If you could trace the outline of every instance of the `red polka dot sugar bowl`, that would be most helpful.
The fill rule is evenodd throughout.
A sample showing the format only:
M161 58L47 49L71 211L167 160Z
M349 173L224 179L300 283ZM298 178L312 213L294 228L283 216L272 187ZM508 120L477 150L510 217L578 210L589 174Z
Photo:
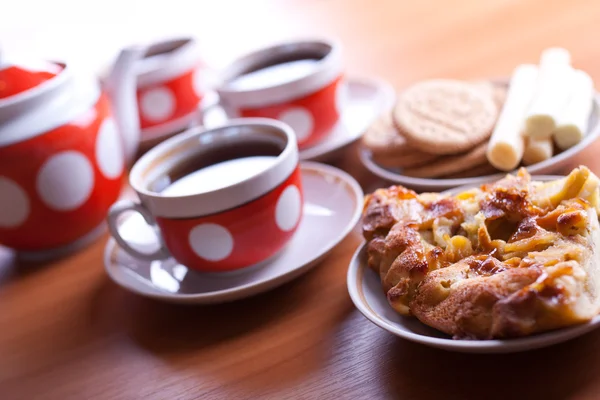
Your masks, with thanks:
M166 140L143 155L132 168L129 182L141 201L122 200L111 208L108 218L111 234L123 249L137 259L148 260L164 259L171 256L186 267L205 272L222 272L236 270L263 262L278 254L293 236L302 218L303 194L299 169L297 144L293 132L289 126L278 121L261 118L246 118L231 121L223 126L207 130L195 128ZM128 211L140 213L149 225L156 227L162 245L155 249L141 249L124 239L119 231L119 218Z
M32 258L45 258L63 254L87 242L99 234L109 207L118 198L122 185L122 175L126 165L122 148L122 141L107 98L101 91L98 81L73 70L69 64L29 60L13 60L0 53L0 243Z
M343 76L343 67L340 47L337 43L323 40L309 40L283 43L256 51L237 59L221 72L216 90L219 96L220 105L229 117L265 117L279 120L291 126L294 131L301 150L319 143L329 134L340 119L341 112L347 96L346 82Z

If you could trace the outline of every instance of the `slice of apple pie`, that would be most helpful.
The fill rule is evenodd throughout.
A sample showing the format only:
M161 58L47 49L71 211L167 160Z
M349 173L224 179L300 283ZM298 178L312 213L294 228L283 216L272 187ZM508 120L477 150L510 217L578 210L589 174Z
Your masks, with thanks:
M368 265L379 274L390 305L400 314L415 317L424 323L457 338L485 339L523 336L585 322L600 312L600 228L597 217L600 206L599 179L587 167L579 167L562 179L546 182L533 181L525 169L496 182L462 192L454 196L432 193L418 194L400 186L377 190L366 197L363 218L363 233L367 243Z

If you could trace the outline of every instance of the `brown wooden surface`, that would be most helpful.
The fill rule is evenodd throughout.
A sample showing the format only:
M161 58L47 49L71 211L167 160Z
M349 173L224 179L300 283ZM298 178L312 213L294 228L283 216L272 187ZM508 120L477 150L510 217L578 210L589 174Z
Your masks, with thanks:
M372 325L353 307L345 287L346 267L361 237L355 232L342 242L322 264L296 281L257 297L223 305L194 307L163 304L133 295L112 283L103 271L102 256L106 237L84 250L65 259L42 266L19 264L7 251L0 251L0 399L154 399L315 398L490 399L494 398L595 399L600 398L600 331L552 348L513 355L464 355L435 350L399 339ZM218 34L229 34L222 40L229 54L298 35L334 35L343 42L349 72L356 75L373 74L389 80L399 89L415 80L434 77L473 78L508 75L517 63L537 61L541 49L553 45L565 46L572 51L573 61L600 82L600 1L457 0L453 1L298 0L257 3L256 9L245 4L243 14L226 20L227 13L237 10L234 4L216 6L217 1L196 6L204 22L196 28L209 52L219 48ZM351 149L342 165L369 187L376 181L360 167ZM577 160L600 173L597 143ZM218 29L229 24L228 32Z

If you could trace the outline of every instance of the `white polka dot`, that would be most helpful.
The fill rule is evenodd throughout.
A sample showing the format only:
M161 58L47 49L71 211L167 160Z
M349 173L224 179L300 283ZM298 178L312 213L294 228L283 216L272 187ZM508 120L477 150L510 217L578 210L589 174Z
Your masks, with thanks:
M347 104L349 95L348 91L348 87L346 82L342 82L338 83L336 90L335 106L339 114L342 114Z
M301 216L301 212L302 206L300 190L294 185L289 185L282 193L277 201L275 213L275 218L277 226L283 231L290 231L296 226Z
M293 107L284 111L279 115L278 119L283 122L289 125L294 131L298 140L302 141L309 137L312 132L314 124L313 118L310 112L304 108L300 107Z
M210 261L219 261L225 259L232 253L234 242L231 233L224 227L220 225L212 223L205 223L194 227L190 232L188 239L190 245L194 252L200 257Z
M176 105L176 100L171 90L165 87L158 87L149 90L143 93L140 104L142 113L146 119L157 122L163 121L169 118L174 113Z
M68 211L76 209L85 203L91 194L94 187L94 174L92 166L89 160L82 153L75 151L63 151L51 157L42 167L37 177L36 186L38 193L43 201L48 207L61 211Z
M194 91L198 97L200 97L204 96L205 90L205 84L206 80L204 74L205 76L205 71L201 68L197 68L194 72L192 77L193 81L193 87Z
M97 136L95 154L99 169L106 178L115 179L120 177L124 167L124 157L120 139L116 124L113 118L106 118L101 125Z
M26 193L16 182L4 177L0 177L0 227L5 228L14 228L22 224L28 217L30 210L30 203Z
M80 115L74 120L73 119L72 124L76 125L83 128L87 128L90 125L96 120L97 116L97 111L95 107L92 107Z

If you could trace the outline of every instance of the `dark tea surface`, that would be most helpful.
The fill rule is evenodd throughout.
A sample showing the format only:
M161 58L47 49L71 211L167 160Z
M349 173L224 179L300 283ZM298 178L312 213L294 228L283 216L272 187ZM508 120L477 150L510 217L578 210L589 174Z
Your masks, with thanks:
M303 59L281 63L269 66L250 72L244 74L234 79L228 84L229 88L237 90L250 90L261 89L267 87L279 85L303 78L311 74L317 66L318 60L312 59Z
M233 159L207 166L182 177L178 179L161 191L161 194L165 196L175 196L188 195L202 193L220 189L243 181L259 174L272 166L276 159L276 156L253 156L248 157Z

